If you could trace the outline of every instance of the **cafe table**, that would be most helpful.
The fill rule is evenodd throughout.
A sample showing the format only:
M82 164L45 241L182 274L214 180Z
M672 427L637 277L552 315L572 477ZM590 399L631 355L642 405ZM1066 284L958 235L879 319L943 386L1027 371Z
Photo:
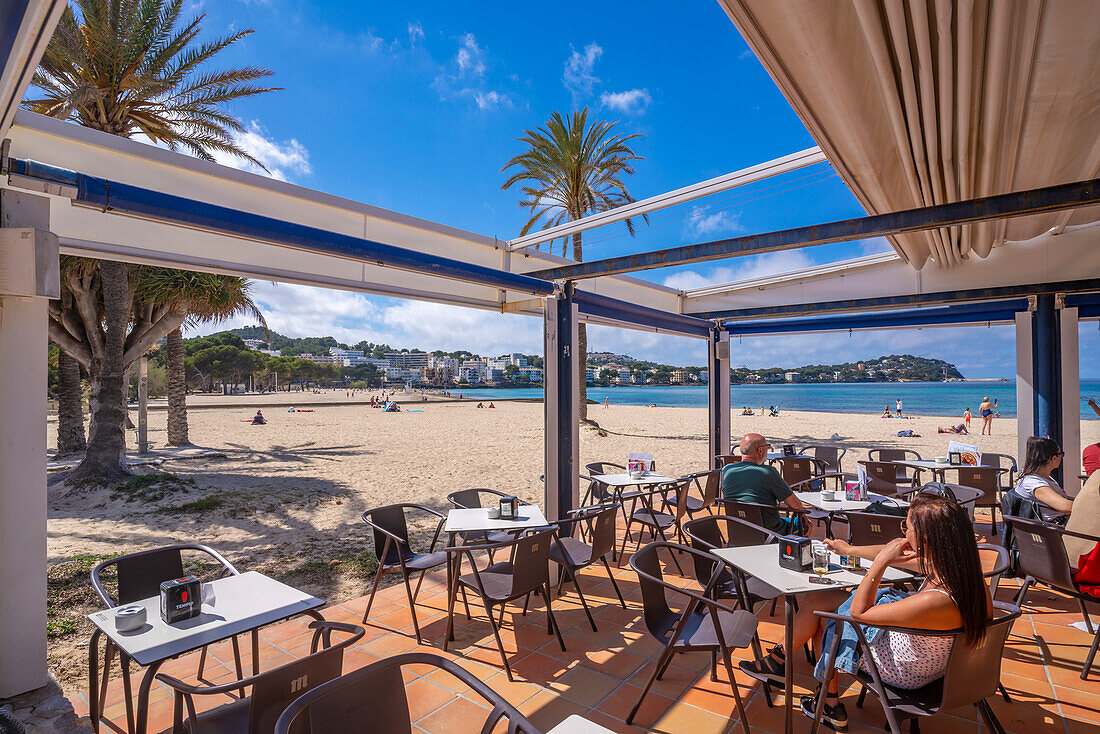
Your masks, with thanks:
M634 477L627 473L609 474L593 474L591 478L608 486L612 491L614 501L620 504L620 510L625 524L629 523L628 513L623 499L637 499L646 488L655 487L663 484L674 483L676 479L648 471ZM636 491L632 494L625 491L628 487L635 487ZM617 558L617 554L613 549L613 559Z
M795 491L795 495L802 503L826 512L863 511L873 502L890 499L904 504L902 500L874 493L868 493L868 500L846 500L844 491L837 491L835 500L825 500L821 491L809 491L805 492Z
M306 614L318 620L325 619L316 610L324 605L324 601L257 572L246 572L209 582L215 596L213 604L203 604L198 616L169 625L160 616L160 597L151 597L135 603L146 608L146 623L135 631L119 632L115 624L116 607L87 615L95 627L89 646L89 712L94 731L99 732L100 717L98 690L98 641L104 634L124 653L145 668L138 694L135 726L131 734L146 734L150 689L156 674L165 661L222 640L301 614ZM253 637L252 649L253 673L258 672L259 653L257 639Z
M449 510L443 530L449 534L448 546L454 546L455 537L469 533L518 531L549 527L549 523L542 512L537 506L529 504L520 504L515 519L503 519L499 517L499 508L457 508ZM448 553L447 573L448 579L448 611L447 640L453 640L453 605L457 594L460 563L457 554Z
M1007 472L1010 468L1005 468L992 466L986 467L984 466L976 467L972 464L962 463L939 462L934 460L896 460L888 462L917 470L928 471L932 474L934 480L938 476L942 482L945 472L953 470L978 468L995 470L999 473Z
M779 563L779 545L773 543L761 545L714 549L711 553L727 564L771 586L784 596L784 648L787 661L785 683L785 734L791 734L793 725L793 663L794 655L793 644L794 598L799 595L835 589L848 589L858 586L863 578L863 572L841 569L838 555L830 552L830 569L825 578L831 581L828 585L811 582L817 576L811 571L795 571L781 567ZM894 568L888 568L882 582L887 583L909 580L913 576L909 572Z

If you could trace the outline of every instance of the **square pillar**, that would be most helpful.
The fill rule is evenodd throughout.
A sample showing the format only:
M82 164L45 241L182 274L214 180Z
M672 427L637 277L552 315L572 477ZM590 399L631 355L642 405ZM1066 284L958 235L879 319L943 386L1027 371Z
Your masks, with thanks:
M47 684L46 637L47 506L46 493L47 329L47 304L50 297L59 297L58 238L49 231L49 199L0 189L0 605L0 697L11 697Z
M1065 453L1062 463L1063 487L1072 498L1080 491L1081 483L1079 476L1082 470L1081 459L1081 421L1078 308L1066 308L1064 296L1059 296L1056 302L1058 307L1059 345L1060 360L1057 366L1060 384L1061 410L1061 446Z
M717 468L716 455L729 454L731 441L730 430L730 345L728 332L715 328L708 343L708 411L709 461L711 468Z
M1034 391L1033 328L1033 311L1016 312L1015 318L1016 340L1016 381L1017 403L1017 432L1018 438L1017 461L1022 468L1026 453L1027 439L1034 434Z
M573 299L573 287L570 282L559 297L549 297L544 300L545 363L544 367L545 513L548 520L562 519L579 504L579 398L578 381L583 366L578 364L577 347L578 311Z

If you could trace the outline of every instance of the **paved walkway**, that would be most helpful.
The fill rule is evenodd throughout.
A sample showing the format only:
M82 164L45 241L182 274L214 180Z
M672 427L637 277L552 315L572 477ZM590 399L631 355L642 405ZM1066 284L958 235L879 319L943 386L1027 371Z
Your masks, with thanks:
M593 633L574 592L554 599L553 606L568 648L563 654L554 637L547 636L545 612L534 598L525 617L519 605L508 607L502 638L517 680L508 682L485 614L471 603L472 622L456 610L456 642L446 654L441 648L446 622L445 576L439 572L426 577L416 609L428 645L417 646L402 585L379 591L364 638L344 655L345 673L390 655L418 649L452 657L496 690L545 731L574 712L619 733L643 731L712 734L741 731L727 674L720 668L718 681L710 681L708 654L681 654L647 698L633 726L624 722L649 674L660 646L646 633L636 577L626 564L615 573L629 608L620 608L603 568L582 574L581 581L600 630ZM1080 734L1100 732L1100 664L1085 682L1078 675L1092 636L1070 625L1082 619L1076 603L1041 590L1031 592L1027 612L1015 625L1005 653L1001 680L1014 700L1010 705L998 696L989 700L1007 732ZM453 734L479 731L487 710L466 687L443 672L412 669L407 676L406 692L417 731ZM308 620L294 620L261 630L261 669L269 669L309 652ZM736 670L735 678L745 702L752 732L782 733L782 707L769 708L758 685ZM851 732L882 732L886 720L872 695L861 710L855 706L856 691L842 678ZM924 722L923 731L947 734L982 731L975 709L954 711ZM230 681L234 676L231 647L227 641L211 647L205 679L212 684ZM167 688L157 684L151 697L151 732L171 726L172 701ZM122 732L126 726L117 663L112 673L106 714ZM773 617L766 606L759 611L759 631L765 646L782 640L782 606ZM366 606L366 596L324 610L325 619L358 623ZM165 664L162 671L193 682L199 656L192 654ZM799 655L796 679L799 695L812 689L813 681L804 656ZM1006 579L997 599L1010 602L1019 585ZM86 693L72 700L79 715L87 714ZM795 732L809 731L809 721L796 711ZM205 708L227 702L225 696L209 696ZM250 661L247 644L242 646L247 671Z

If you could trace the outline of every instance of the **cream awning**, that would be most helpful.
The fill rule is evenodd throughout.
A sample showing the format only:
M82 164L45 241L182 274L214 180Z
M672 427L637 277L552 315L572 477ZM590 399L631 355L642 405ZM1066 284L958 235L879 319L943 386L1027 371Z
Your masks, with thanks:
M910 2L875 0L720 0L726 11L851 190L870 213L880 213L1095 178L1100 170L1100 2L1093 0L933 0ZM984 259L1001 242L1027 240L1049 230L1100 219L1098 207L891 237L894 248L913 268L922 269L930 258L941 267L955 266L972 251Z

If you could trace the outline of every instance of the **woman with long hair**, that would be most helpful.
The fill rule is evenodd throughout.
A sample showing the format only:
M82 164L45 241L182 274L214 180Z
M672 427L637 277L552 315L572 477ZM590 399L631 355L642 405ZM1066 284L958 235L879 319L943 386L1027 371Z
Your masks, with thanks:
M977 644L984 638L993 609L991 596L982 575L982 569L972 525L966 511L954 500L934 495L919 494L914 497L902 527L905 536L884 545L855 547L842 540L825 540L827 547L841 555L855 555L871 561L870 569L855 592L831 591L810 594L800 599L794 622L794 646L796 650L813 638L822 656L815 674L823 678L828 647L821 644L824 630L831 625L813 612L838 610L863 623L874 626L894 626L933 631L959 630L966 643ZM871 654L885 684L915 690L944 676L955 637L924 636L884 630L869 639ZM741 669L755 678L784 683L786 653L777 645L763 659L739 664ZM879 588L886 569L892 566L920 573L926 579L918 591L907 594ZM837 731L847 730L847 712L838 699L838 675L828 679L823 723ZM840 661L842 650L836 664L849 672L868 669L866 660ZM800 707L807 716L814 717L817 696L803 696Z
M1042 437L1029 437L1027 444L1025 461L1021 475L1014 490L1016 494L1035 503L1043 521L1064 523L1073 506L1073 502L1057 482L1051 478L1051 472L1060 466L1064 453L1053 439Z

